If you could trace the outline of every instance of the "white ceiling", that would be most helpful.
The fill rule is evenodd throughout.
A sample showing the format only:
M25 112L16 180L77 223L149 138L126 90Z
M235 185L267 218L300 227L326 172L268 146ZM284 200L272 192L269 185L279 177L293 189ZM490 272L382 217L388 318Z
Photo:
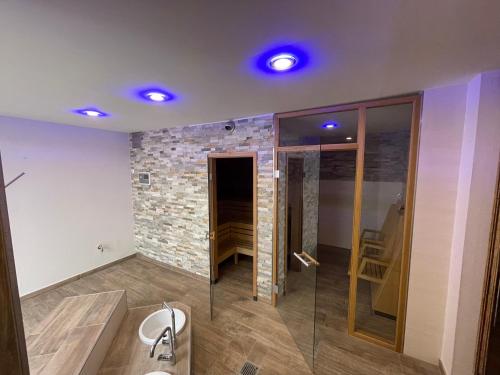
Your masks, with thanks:
M218 0L155 1L151 0L1 0L0 9L0 115L18 117L121 131L134 131L224 120L266 113L285 111L395 95L463 81L475 73L500 67L500 1L496 0L376 0L256 0L252 1ZM266 49L281 43L294 44L308 50L311 63L304 69L289 75L271 76L260 74L253 68L253 59ZM152 106L132 100L131 90L149 83L161 84L178 95L178 99L163 106ZM94 120L75 116L70 109L94 105L112 114L109 118Z

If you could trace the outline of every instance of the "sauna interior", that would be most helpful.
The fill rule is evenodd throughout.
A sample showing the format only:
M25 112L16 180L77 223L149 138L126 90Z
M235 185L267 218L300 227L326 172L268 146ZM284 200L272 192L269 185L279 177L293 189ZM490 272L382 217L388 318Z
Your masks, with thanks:
M211 202L213 221L213 235L215 240L211 249L212 254L213 282L217 282L225 276L223 272L253 274L254 240L254 163L253 158L245 157L234 158L216 158L214 164L215 174L211 174L210 182L214 187L214 194L211 198ZM253 276L247 283L248 290L252 289ZM246 279L242 279L238 283L244 283Z
M406 1L273 0L239 1L0 0L0 213L0 375L14 375L472 375L500 375L499 327L500 287L500 0Z

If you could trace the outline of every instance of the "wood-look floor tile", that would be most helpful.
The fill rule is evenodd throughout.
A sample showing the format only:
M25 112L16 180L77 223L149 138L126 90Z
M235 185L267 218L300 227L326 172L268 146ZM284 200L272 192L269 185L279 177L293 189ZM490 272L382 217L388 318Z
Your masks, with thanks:
M37 375L41 373L45 367L50 361L53 358L54 354L47 354L45 355L41 355L29 357L29 363L30 375Z
M195 358L192 368L194 374L205 374L209 368L213 365L216 360L216 354L208 351L203 347L194 344L192 350L193 358Z
M223 264L220 280L215 286L214 319L209 321L209 283L201 281L142 260L133 258L77 280L56 289L26 300L22 304L25 327L32 332L43 320L67 296L126 289L129 307L160 304L164 301L178 301L191 306L193 331L192 370L193 375L234 375L246 359L261 367L260 375L311 374L299 346L301 336L294 337L277 309L265 303L252 301L252 287L251 262L241 256L239 266L228 262ZM437 367L409 359L403 359L401 355L348 336L346 324L347 300L341 295L349 290L338 284L338 279L325 278L327 285L319 285L318 292L316 359L316 374L409 374L437 374ZM100 374L108 375L123 374L123 368L112 366L120 363L111 357L108 368ZM301 314L291 310L290 315L296 327L300 328ZM117 345L126 351L127 341ZM314 311L309 304L304 311L309 312ZM306 294L301 301L308 301Z
M440 375L441 373L438 367L415 359L407 356L403 355L401 359L402 369L402 374L409 375L425 374L426 375Z
M202 374L207 375L235 375L236 371L232 369L227 367L222 363L218 361L215 361L204 373L194 375L200 375Z

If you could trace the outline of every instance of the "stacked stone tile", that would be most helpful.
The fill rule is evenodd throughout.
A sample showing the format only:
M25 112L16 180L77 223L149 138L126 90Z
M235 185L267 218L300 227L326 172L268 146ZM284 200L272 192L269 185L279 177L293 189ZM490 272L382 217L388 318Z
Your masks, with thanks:
M410 134L409 130L398 131L379 133L368 133L366 137L365 152L364 181L406 182L407 174ZM322 153L321 158L321 178L327 180L354 180L356 163L356 153L353 151L345 152L330 152Z
M135 245L138 252L172 266L177 267L204 277L209 277L209 242L206 237L209 227L207 154L211 152L246 151L256 151L258 167L258 269L257 282L259 298L269 301L271 296L272 270L273 173L273 146L274 138L271 114L266 116L237 120L235 132L229 134L224 128L225 122L201 125L172 128L135 133L131 134L131 161L133 194ZM149 172L151 176L151 186L139 185L139 172Z

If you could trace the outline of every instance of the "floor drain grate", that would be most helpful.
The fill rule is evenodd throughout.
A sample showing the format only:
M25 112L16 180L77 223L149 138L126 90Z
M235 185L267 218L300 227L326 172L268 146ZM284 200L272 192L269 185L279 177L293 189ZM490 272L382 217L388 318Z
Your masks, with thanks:
M255 375L257 374L259 369L256 365L252 363L247 361L248 362L245 362L241 369L239 373L239 375Z

